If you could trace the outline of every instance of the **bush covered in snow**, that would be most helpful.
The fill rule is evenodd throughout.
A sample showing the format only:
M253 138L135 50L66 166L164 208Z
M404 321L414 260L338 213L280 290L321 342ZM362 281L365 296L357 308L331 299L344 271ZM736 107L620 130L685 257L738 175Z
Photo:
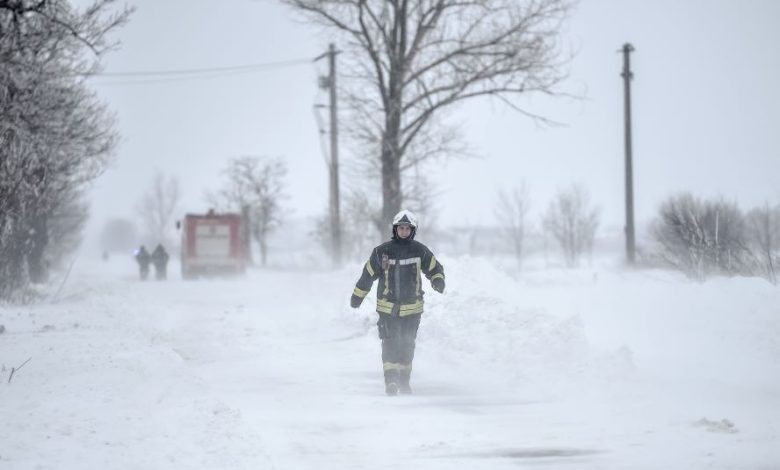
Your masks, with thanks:
M653 236L660 246L656 256L663 263L679 270L696 279L703 279L712 274L741 275L761 275L776 283L775 266L780 258L780 206L753 209L746 216L735 203L722 200L703 200L686 193L670 198L661 205L658 218L653 225Z

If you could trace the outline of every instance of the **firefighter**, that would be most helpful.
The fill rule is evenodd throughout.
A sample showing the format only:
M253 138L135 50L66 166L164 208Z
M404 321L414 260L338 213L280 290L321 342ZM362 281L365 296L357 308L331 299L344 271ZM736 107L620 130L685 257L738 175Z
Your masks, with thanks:
M135 258L139 265L140 277L141 280L146 280L148 276L149 270L150 256L144 245L141 245L139 249L135 253Z
M169 255L161 244L158 244L153 252L152 251L151 260L155 267L156 280L163 280L167 278L167 264L169 259Z
M421 273L429 280L434 290L442 294L445 287L445 278L442 265L425 245L414 240L418 225L415 215L407 210L401 210L393 219L391 240L374 248L364 267L351 297L351 308L358 308L372 287L374 280L378 280L376 309L379 315L377 324L379 336L382 342L382 356L386 395L392 396L402 393L411 394L410 380L417 332L423 310L423 291L421 281Z

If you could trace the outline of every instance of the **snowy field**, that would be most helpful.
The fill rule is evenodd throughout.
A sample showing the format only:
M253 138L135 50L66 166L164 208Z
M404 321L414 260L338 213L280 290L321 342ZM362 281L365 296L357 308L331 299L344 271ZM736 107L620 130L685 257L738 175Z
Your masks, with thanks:
M564 468L581 469L780 469L780 288L758 279L714 279L704 283L693 283L677 274L658 271L625 272L608 263L589 269L503 271L484 258L442 258L448 275L445 295L429 291L419 337L410 396L384 397L372 294L357 312L347 304L362 265L354 264L340 271L256 270L239 280L180 281L175 260L168 282L138 282L132 260L114 257L109 263L79 259L59 295L38 305L0 307L0 446L0 469L469 469ZM11 369L29 361L9 379Z

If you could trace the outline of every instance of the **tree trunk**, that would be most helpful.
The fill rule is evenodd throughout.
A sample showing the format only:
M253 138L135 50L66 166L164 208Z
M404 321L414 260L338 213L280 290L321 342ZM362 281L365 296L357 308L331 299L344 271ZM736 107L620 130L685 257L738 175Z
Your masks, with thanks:
M400 166L397 153L393 152L389 147L393 145L386 136L382 152L382 183L383 199L382 224L390 224L394 215L401 210L401 193ZM395 145L397 148L397 139Z
M243 231L242 231L244 255L247 265L252 266L254 265L252 254L252 246L251 241L252 237L251 233L252 215L249 205L243 205L241 209L243 220Z
M7 298L15 291L26 284L26 279L24 267L24 257L23 244L20 239L19 233L13 233L17 227L11 226L8 231L10 232L6 239L7 244L0 253L1 259L5 260L0 267L0 298Z
M34 283L45 283L48 279L48 268L46 264L44 255L46 247L48 244L48 229L46 216L41 215L33 219L32 228L32 235L30 241L30 247L27 255L27 259L30 281Z
M260 238L259 243L260 246L261 264L264 268L265 267L267 262L267 244L264 236Z
M258 244L260 251L260 258L261 266L264 267L266 266L267 258L267 242L268 232L260 227L255 227L253 230L253 234L254 238Z
M401 8L396 7L396 23L389 43L390 53L390 68L388 76L388 93L385 112L385 127L382 139L382 155L383 223L390 224L393 216L401 210L402 199L400 166L401 152L400 146L401 134L401 121L403 105L404 55L403 34L400 27L405 20L405 7Z
M401 94L400 89L396 89L391 94L386 115L385 130L382 141L382 176L383 208L382 213L383 223L390 224L393 216L401 210L402 197L401 188L400 160L401 156L400 150L401 104ZM392 85L396 88L400 88L400 85Z

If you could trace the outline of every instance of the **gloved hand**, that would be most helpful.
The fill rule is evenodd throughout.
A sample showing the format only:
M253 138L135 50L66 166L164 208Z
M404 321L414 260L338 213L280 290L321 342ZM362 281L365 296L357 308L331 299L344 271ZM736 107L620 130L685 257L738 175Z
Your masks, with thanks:
M445 288L445 282L443 278L436 278L431 281L432 286L434 290L442 294Z
M353 294L350 300L350 304L352 308L358 308L361 304L363 300L364 299Z

